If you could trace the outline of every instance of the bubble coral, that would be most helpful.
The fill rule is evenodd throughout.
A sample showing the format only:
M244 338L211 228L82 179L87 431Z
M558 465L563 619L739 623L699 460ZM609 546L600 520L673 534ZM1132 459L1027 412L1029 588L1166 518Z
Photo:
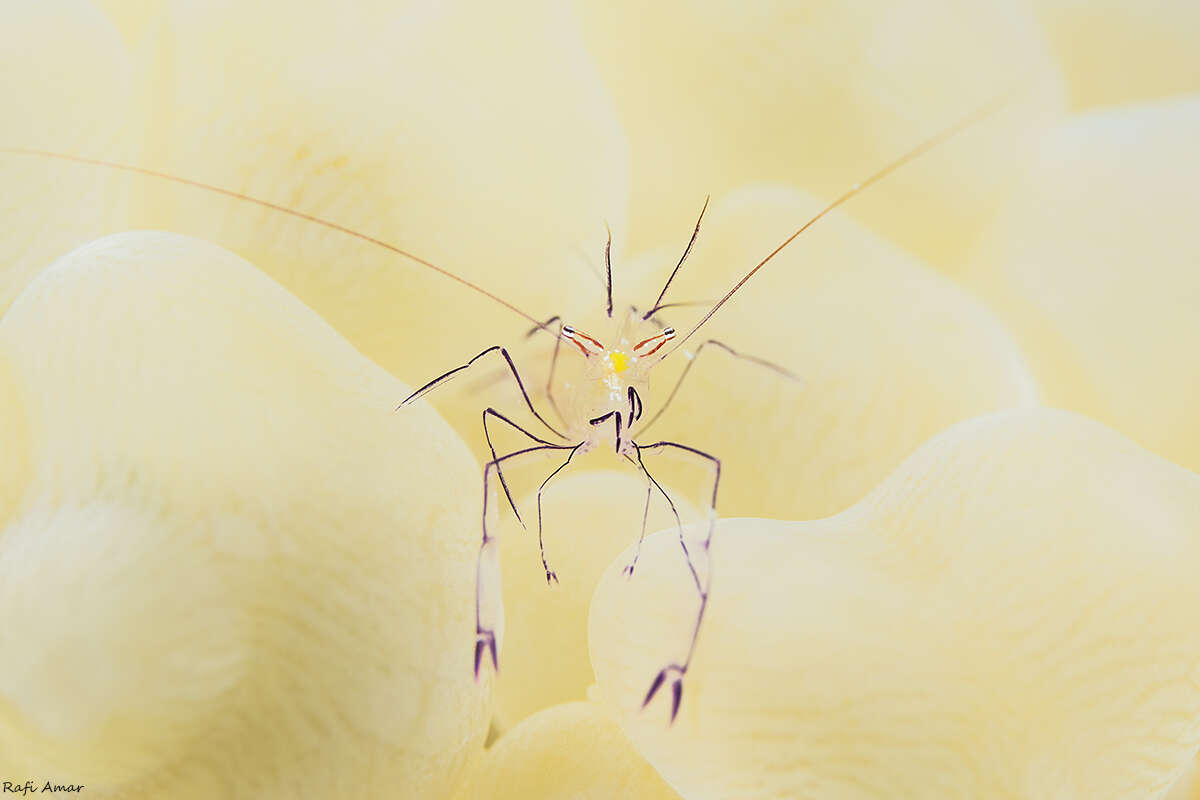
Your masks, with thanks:
M512 569L505 586L511 631L496 692L498 742L485 751L493 680L470 680L482 405L513 407L511 388L471 386L394 414L409 388L504 340L540 386L547 350L505 308L381 251L275 213L164 182L45 158L0 153L4 219L0 253L0 776L72 780L111 797L421 797L1147 797L1163 796L1200 747L1193 576L1200 569L1193 343L1200 339L1195 277L1196 4L1070 3L768 3L328 3L50 0L6 6L0 36L1 147L39 148L161 169L318 214L417 252L538 316L594 317L602 294L591 274L610 225L620 301L650 300L683 245L703 196L713 195L711 213L673 298L712 301L826 199L989 98L1022 87L1002 110L870 190L807 234L715 317L705 333L790 368L798 382L707 352L657 432L705 446L726 461L721 521L712 558L714 595L675 725L659 704L639 710L650 678L677 654L696 612L671 519L656 518L636 575L621 576L639 516L639 480L582 466L549 497L565 581L552 590ZM507 520L506 559L535 559L531 541ZM664 464L670 491L691 498L695 475ZM682 363L655 380L660 404ZM703 310L673 309L681 327Z

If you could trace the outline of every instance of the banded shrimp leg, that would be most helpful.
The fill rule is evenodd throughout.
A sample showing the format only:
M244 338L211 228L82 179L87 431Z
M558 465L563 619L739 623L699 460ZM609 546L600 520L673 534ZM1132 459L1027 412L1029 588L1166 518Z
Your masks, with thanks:
M721 473L721 462L719 458L697 448L676 442L663 440L646 445L635 445L636 459L628 458L647 478L649 482L664 497L676 519L679 542L694 586L698 594L699 604L692 628L686 653L683 659L670 663L658 672L642 702L642 708L647 707L670 676L675 675L672 684L670 722L674 722L682 700L683 681L692 662L708 603L711 587L711 572L709 568L709 555L716 524L716 503ZM671 448L703 460L713 468L712 492L709 498L707 529L698 554L694 554L688 546L680 516L670 496L645 465L642 451L662 449ZM641 548L645 525L633 562L625 569L631 575ZM697 555L703 556L703 561L698 564Z
M482 533L477 563L475 603L476 627L476 637L474 653L474 676L479 681L484 651L490 655L493 669L498 671L498 657L496 637L500 621L499 580L499 561L496 547L497 537L489 534L488 523L488 503L490 492L489 479L492 471L500 472L500 464L509 460L537 453L570 451L566 464L583 443L575 445L563 445L545 444L525 448L494 458L485 465L483 475ZM495 580L494 592L488 592L487 580ZM485 604L485 598L496 597L497 602ZM555 470L551 477L559 471Z
M397 406L397 410L409 405L471 367L487 355L498 353L503 359L527 407L537 421L552 434L565 442L567 437L547 422L534 405L517 368L506 347L495 345L484 350L459 367L454 368L433 379L414 391ZM536 443L548 445L552 443L535 435L492 407L487 407L482 414L482 424L486 441L493 461L497 461L497 455L488 425L489 417L498 419ZM518 521L525 526L502 472L497 465L497 473L507 500ZM542 329L558 318L554 317L534 330Z
M687 352L688 360L683 370L677 378L667 398L654 414L632 436L637 437L645 433L651 425L658 421L675 400L686 378L705 347L710 345L722 350L734 358L769 370L791 381L803 383L803 379L781 366L768 360L736 350L723 342L715 339L704 340L693 352ZM647 490L640 533L636 543L635 555L630 563L624 567L623 573L629 578L634 574L646 533L651 500L656 485L647 473ZM669 328L668 324L660 318L659 311L666 308L695 306L706 304L693 302L659 303L641 317L663 329ZM665 446L672 443L661 442L644 447ZM683 445L676 446L695 451L699 456L703 452ZM630 311L637 314L641 313L635 306L631 306ZM706 458L716 458L703 454ZM715 495L712 502L715 508Z
M502 464L513 459L537 453L569 451L567 459L542 482L537 494L539 548L548 583L558 578L546 561L542 531L542 495L548 483L569 464L574 456L587 443L569 444L556 444L535 434L490 405L482 412L482 426L491 457L484 467L481 537L477 562L475 604L476 628L473 664L476 681L480 678L483 654L487 652L492 662L493 669L498 670L498 646L496 640L500 617L498 553L496 547L497 537L489 533L488 516L491 487L490 480L493 470L500 482L507 502L519 524L525 525L503 472ZM567 437L547 421L537 409L507 348L497 345L482 351L465 363L438 376L413 392L401 402L398 408L406 406L470 369L488 355L498 353L521 394L525 406L545 429L565 442ZM489 426L490 419L499 421L526 437L534 445L498 456ZM556 413L562 420L562 415L552 398L553 362L547 392ZM551 330L549 326L561 318L554 316L530 331ZM556 337L555 354L556 358L561 337ZM489 587L489 580L497 583L495 587Z

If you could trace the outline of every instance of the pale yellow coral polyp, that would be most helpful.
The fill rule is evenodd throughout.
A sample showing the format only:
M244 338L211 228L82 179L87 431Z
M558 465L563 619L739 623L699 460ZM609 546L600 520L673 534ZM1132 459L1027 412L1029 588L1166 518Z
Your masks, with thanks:
M510 731L489 750L458 800L680 800L678 796L634 749L616 723L603 709L592 703L576 702L556 706L534 715Z
M1058 113L1062 103L1057 66L1031 10L1024 4L946 0L779 3L772 0L669 0L648 4L634 0L578 2L584 34L616 102L632 144L634 237L639 248L663 243L669 231L682 230L705 194L721 195L750 180L785 181L830 198L987 99L1022 87L1004 110L856 200L850 212L910 251L951 272L958 272L965 252L1021 160L1024 138Z
M1160 101L1081 114L1048 135L1020 179L1020 188L978 246L968 280L1000 314L1028 354L1048 403L1086 413L1189 469L1200 469L1200 415L1195 412L1200 391L1200 243L1195 232L1196 211L1200 206L1200 164L1195 149L1200 137L1200 94Z
M133 67L115 26L87 0L46 0L34 3L5 3L0 15L0 147L22 147L69 152L85 151L94 158L128 158L135 147L124 135L133 107ZM36 157L4 154L0 156L0 217L4 223L0 241L0 314L38 270L63 253L124 223L126 207L120 175Z
M478 500L475 462L455 434L424 405L393 412L409 389L363 358L314 314L245 261L213 245L169 234L122 234L94 242L60 259L29 286L0 323L0 402L6 459L0 460L0 619L0 774L56 777L129 798L209 798L247 791L260 798L394 797L399 784L421 797L446 796L480 748L487 718L484 689L471 680L470 651Z
M1200 91L1200 54L1195 46L1196 36L1200 28L1200 6L1191 0L1158 0L1152 6L1128 0L1035 0L1033 5L1065 74L1073 105L1078 108L1115 105Z
M591 615L592 658L603 693L620 711L624 728L640 751L687 799L816 797L1099 798L1153 797L1165 791L1200 745L1200 639L1194 612L1200 602L1200 478L1144 451L1101 425L1064 412L1033 410L1006 412L962 423L930 441L864 500L840 515L809 523L733 520L722 522L713 547L713 596L677 721L667 728L665 700L640 712L641 698L659 668L683 655L677 649L695 611L695 600L672 533L657 534L646 545L644 580L628 583L612 565L598 588Z

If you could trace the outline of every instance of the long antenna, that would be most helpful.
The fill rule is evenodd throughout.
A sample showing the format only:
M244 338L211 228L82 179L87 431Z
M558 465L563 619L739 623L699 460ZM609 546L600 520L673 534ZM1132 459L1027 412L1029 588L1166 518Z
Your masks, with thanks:
M96 166L148 176L195 188L207 190L228 197L253 204L325 227L348 236L373 244L428 268L498 303L539 327L554 333L536 318L482 287L403 249L335 222L259 198L195 180L152 169L122 163L29 148L0 147L0 153L43 157L81 164Z
M710 202L711 196L707 196L697 220L692 234L687 246L674 269L668 278L658 296L649 310L643 315L643 320L647 320L654 315L657 311L667 307L662 301L674 279L688 257L696 241L704 215Z
M814 215L744 275L703 317L687 334L680 338L672 349L662 356L663 359L680 348L689 339L762 268L810 227L827 214L898 169L948 140L965 129L990 115L1009 100L1019 90L1015 89L977 109L948 128L925 140L865 179L857 183Z

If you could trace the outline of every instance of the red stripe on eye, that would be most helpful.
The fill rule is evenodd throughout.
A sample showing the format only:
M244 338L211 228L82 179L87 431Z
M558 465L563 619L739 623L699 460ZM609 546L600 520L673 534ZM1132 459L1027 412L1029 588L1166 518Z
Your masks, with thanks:
M675 332L673 328L667 328L660 333L644 340L635 345L632 349L640 356L649 356L656 352L668 341L674 338ZM642 348L656 341L659 343L651 350L645 353L637 352Z
M603 344L586 334L572 328L563 327L562 332L562 336L576 345L585 356L602 353L605 349ZM582 343L585 342L595 347L595 351L590 350Z
M646 340L633 348L636 350L643 345L656 339L660 339L654 348L645 353L638 353L642 356L648 356L653 354L659 350L668 340L668 337L662 336L661 336Z
M602 351L604 350L604 345L597 340L581 332L576 331L576 335L579 336L587 341L591 344L595 346L597 350Z

